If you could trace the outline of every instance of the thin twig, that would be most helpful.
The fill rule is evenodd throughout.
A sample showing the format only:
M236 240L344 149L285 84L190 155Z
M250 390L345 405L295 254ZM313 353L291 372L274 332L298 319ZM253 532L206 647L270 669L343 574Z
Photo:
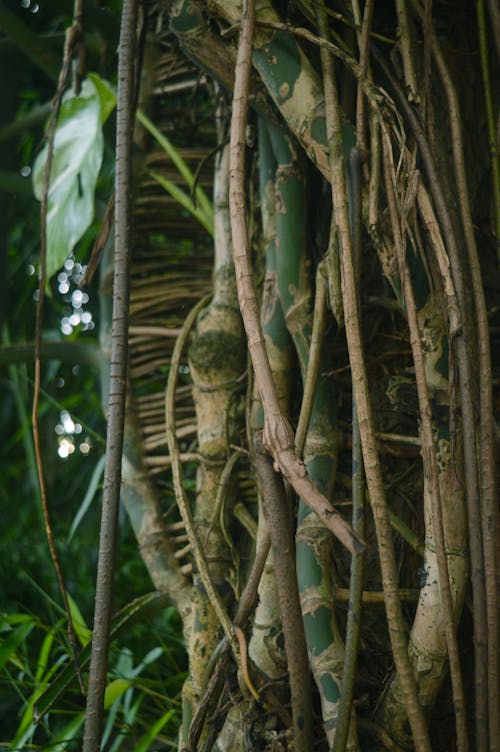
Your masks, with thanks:
M209 677L204 695L199 704L190 726L188 744L191 748L195 749L202 731L207 714L214 698L220 696L221 688L221 672L223 682L227 682L228 642L225 635L214 651L209 661L208 673ZM256 604L258 587L270 549L270 536L266 527L255 556L249 576L241 596L233 623L237 635L237 628L242 628L245 624Z
M414 63L414 56L411 49L411 40L407 4L406 0L396 0L396 7L398 19L398 25L399 43L403 65L404 74L408 99L411 102L418 104L420 100L416 73Z
M81 36L82 31L80 22L75 15L73 23L66 31L62 66L59 75L48 132L46 161L43 182L40 215L41 236L40 241L40 278L38 295L35 336L35 361L34 390L32 410L32 427L36 462L44 520L49 548L67 616L68 637L73 653L80 685L83 693L84 688L78 665L78 644L63 576L59 560L51 523L41 446L39 420L38 416L41 390L41 365L44 298L47 284L47 217L51 170L53 159L57 124L66 82L68 76L76 45ZM74 13L78 12L78 2L75 2Z
M346 630L345 652L337 724L333 752L344 752L348 743L350 722L361 630L361 610L364 563L365 556L352 558L349 588L349 605ZM361 153L358 147L352 149L349 156L348 169L350 189L349 201L350 207L350 222L352 235L354 270L357 287L359 291L361 281L362 239ZM353 397L352 404L352 523L355 530L363 537L365 533L365 482L361 438L356 403ZM358 292L358 316L361 317L360 295Z
M115 207L115 240L113 274L113 300L106 455L94 616L94 624L83 742L83 752L96 752L100 749L103 725L104 699L108 664L117 524L120 495L128 357L127 344L129 316L129 288L130 284L132 133L134 120L136 77L136 31L139 0L125 0L122 11L119 48L116 139Z
M423 36L424 53L423 70L423 78L421 102L422 116L424 122L428 123L429 106L428 106L431 87L431 40L430 42L432 27L432 0L424 0L424 13Z
M319 268L316 280L316 290L310 348L300 413L295 436L295 449L298 457L302 456L305 444L314 401L320 368L321 355L326 323L326 283Z
M312 735L312 711L311 688L309 665L294 557L293 536L283 480L281 476L274 471L271 458L265 454L257 436L255 443L255 466L257 473L264 512L270 533L276 583L282 623L290 686L294 735L294 749L298 752L309 752Z
M217 495L214 503L212 515L206 535L204 545L206 549L214 525L219 525L225 535L225 528L222 520L224 504L227 488L234 466L243 453L241 450L237 449L228 459L221 474L217 491Z
M367 0L365 5L360 39L359 42L359 58L360 76L363 78L367 76L368 69L369 49L370 34L375 0ZM365 126L365 96L362 88L358 82L356 109L356 138L357 148L360 150L363 161L366 157Z

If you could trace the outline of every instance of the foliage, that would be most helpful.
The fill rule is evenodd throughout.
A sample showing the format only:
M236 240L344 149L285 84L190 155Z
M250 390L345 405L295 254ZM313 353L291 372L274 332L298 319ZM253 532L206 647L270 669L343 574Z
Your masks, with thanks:
M395 9L367 3L257 3L253 46L246 49L252 108L247 125L242 117L230 176L227 151L230 108L237 48L235 30L247 27L238 2L176 2L144 9L134 153L134 231L129 330L129 371L115 600L117 607L106 691L103 749L148 750L175 746L221 750L286 749L293 733L296 750L330 749L467 749L468 736L477 752L497 749L498 698L495 542L493 389L499 361L490 362L499 300L494 228L500 214L485 198L491 180L498 194L498 164L487 154L495 95L489 74L493 50L480 0L477 25L471 10L453 2L453 17L438 4L396 0ZM49 197L49 276L61 268L45 323L42 424L51 509L81 651L78 660L83 681L87 679L98 499L102 483L104 418L109 379L108 347L112 305L110 225L115 61L109 55L110 39L116 47L117 6L107 13L89 1L86 35L91 70L78 95L68 90L58 125ZM0 641L2 739L13 747L70 748L80 739L85 710L42 535L29 421L31 382L30 336L36 271L37 229L21 191L9 195L9 227L0 226L10 273L7 306L17 315L2 326L1 376L9 391L0 412L8 436L2 497L6 510L2 580L6 582ZM54 77L57 57L41 31L60 31L70 20L56 11L17 26L4 14L7 33L18 46L31 34L30 61L21 64L24 93L20 107L6 95L13 123L1 135L25 164L33 158L42 123L27 112L27 102L45 103L53 92L32 66ZM99 329L100 351L76 314L74 294L95 238L92 264L101 252L100 279L88 288L89 310ZM356 530L364 515L364 575L333 537L331 501ZM86 449L54 461L63 439L76 449L81 440L64 423L81 429ZM261 450L262 444L298 493L286 492ZM44 151L36 159L32 178L40 199ZM237 222L249 229L250 241L237 245ZM248 363L240 306L254 364ZM16 181L0 174L0 187L9 191ZM234 91L236 115L247 94ZM232 182L241 175L239 207ZM152 583L162 596L143 596ZM485 86L489 136L483 122ZM237 252L237 290L231 242ZM310 694L307 662L316 685Z
M171 609L158 618L150 608L155 599L150 596L124 610L121 619L115 621L113 632L116 636L112 649L112 659L104 705L109 712L103 740L113 750L135 743L134 749L146 749L144 739L152 741L159 735L173 735L179 720L179 708L174 696L183 682L184 672L178 661L176 616ZM34 617L22 614L3 616L0 659L2 664L4 683L18 699L19 709L11 721L2 728L3 735L11 738L9 750L32 745L41 748L74 749L83 721L82 696L75 682L75 673L72 656L68 650L63 618L51 626ZM134 659L133 648L140 656L144 643L139 636L145 629L159 643L138 659ZM90 633L80 614L75 623L83 648L88 642ZM126 627L128 647L121 647L118 635ZM131 629L129 622L143 612L139 629ZM83 650L79 659L82 670L90 652ZM165 670L170 677L166 685L160 677ZM52 687L52 698L49 705L45 695ZM79 613L76 603L72 601L72 613ZM8 711L4 700L5 719ZM58 695L53 690L59 685Z

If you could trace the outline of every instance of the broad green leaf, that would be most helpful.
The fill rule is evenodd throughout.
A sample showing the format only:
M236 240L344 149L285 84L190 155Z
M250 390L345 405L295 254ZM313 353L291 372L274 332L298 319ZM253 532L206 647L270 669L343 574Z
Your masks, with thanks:
M130 649L125 647L120 652L116 665L116 672L121 676L125 678L133 678L133 654Z
M139 743L134 749L134 752L146 752L166 724L176 712L172 709L165 713L162 717L157 720L149 730L142 738Z
M116 94L110 84L95 73L89 73L88 78L94 83L100 99L101 111L101 123L104 124L116 106L117 98Z
M33 619L31 621L23 623L12 632L8 637L4 639L0 645L0 671L4 666L13 657L18 646L24 641L35 625L36 621L37 620Z
M125 679L115 679L110 682L105 689L104 704L104 709L109 709L117 699L119 699L129 687L133 683L129 680Z
M94 196L96 183L103 157L103 140L101 120L101 100L95 84L87 78L83 83L80 94L76 96L71 92L66 93L63 99L55 136L48 200L47 223L47 276L48 280L62 265L90 225L94 216ZM41 201L47 152L46 146L36 159L33 170L33 184L35 196Z
M92 639L92 632L88 627L78 606L70 594L68 592L68 600L72 619L75 632L81 644L85 647Z
M94 498L104 470L105 460L104 454L97 462L92 475L84 498L74 518L68 537L68 542L70 542L75 532L90 506Z

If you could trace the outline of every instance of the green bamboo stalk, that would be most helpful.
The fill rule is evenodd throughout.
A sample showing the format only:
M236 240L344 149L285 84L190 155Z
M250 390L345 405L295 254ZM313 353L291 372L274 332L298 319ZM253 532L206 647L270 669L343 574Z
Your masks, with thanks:
M312 376L310 367L310 349L313 329L312 314L312 297L307 264L305 226L305 188L296 144L285 130L267 124L277 166L275 175L276 237L276 262L279 296L288 329L296 350L304 384ZM333 609L334 595L329 559L331 554L331 538L315 514L300 499L299 504L296 552L297 572L309 658L322 703L325 729L328 738L332 743L336 723L343 648ZM335 410L335 396L331 379L320 376L314 391L309 384L306 392L312 397L312 407L305 447L305 463L310 476L327 497L331 495L337 462L337 433ZM315 349L322 352L318 368L319 374L328 371L327 349L321 343L324 335L323 331L317 334L318 345ZM297 438L297 450L300 451L307 429L305 422Z
M279 299L276 266L276 224L274 186L276 162L264 119L258 118L259 169L259 186L263 236L263 253L265 264L265 273L260 311L261 322L271 369L282 412L286 416L290 416L293 365L293 344L287 329ZM259 598L254 619L254 627L249 645L249 654L256 665L269 679L278 679L286 670L286 659L283 648L283 635L275 578L273 554L271 550L258 588ZM255 387L250 420L252 437L263 428L264 418L262 404ZM268 528L262 507L262 501L259 497L259 521L257 539L257 548L268 533Z

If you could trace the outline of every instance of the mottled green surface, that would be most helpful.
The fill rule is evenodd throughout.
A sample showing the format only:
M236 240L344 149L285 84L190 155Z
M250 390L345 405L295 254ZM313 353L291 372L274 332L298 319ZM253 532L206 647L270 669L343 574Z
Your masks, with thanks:
M278 103L283 103L294 95L294 87L301 70L301 60L296 42L291 35L283 31L278 31L271 35L270 41L260 47L254 49L253 57L254 63L261 73L269 90Z

